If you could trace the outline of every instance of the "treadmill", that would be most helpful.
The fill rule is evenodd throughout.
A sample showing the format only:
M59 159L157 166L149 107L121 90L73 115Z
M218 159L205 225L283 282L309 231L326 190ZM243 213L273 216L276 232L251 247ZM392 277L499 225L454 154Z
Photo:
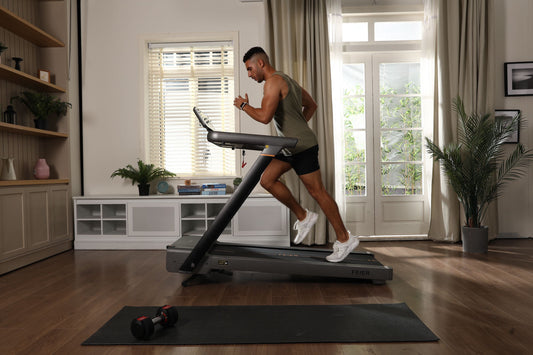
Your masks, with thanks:
M166 248L166 271L193 274L190 278L182 282L183 287L193 284L198 276L205 276L214 271L223 272L244 271L359 279L370 280L376 284L384 284L386 280L392 280L393 272L392 268L383 265L375 259L372 253L354 251L340 263L331 263L324 258L332 252L330 249L269 247L216 242L218 238L258 183L263 172L271 161L282 149L294 147L298 139L284 137L216 131L210 127L208 118L195 106L193 110L200 123L207 131L207 140L219 146L235 149L260 150L261 153L239 186L201 238L194 236L183 236Z

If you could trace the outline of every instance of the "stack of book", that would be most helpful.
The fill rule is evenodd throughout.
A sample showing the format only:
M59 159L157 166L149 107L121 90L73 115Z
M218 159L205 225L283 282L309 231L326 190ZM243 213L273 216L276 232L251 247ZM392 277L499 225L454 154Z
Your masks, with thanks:
M226 184L222 183L207 183L202 185L202 195L225 195L226 193Z
M202 186L200 185L178 185L178 194L181 195L200 195L202 192Z

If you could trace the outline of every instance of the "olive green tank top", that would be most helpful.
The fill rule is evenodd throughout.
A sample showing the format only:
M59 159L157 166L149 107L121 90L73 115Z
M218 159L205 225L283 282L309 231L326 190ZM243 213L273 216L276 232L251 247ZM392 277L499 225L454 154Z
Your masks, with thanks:
M280 100L276 111L273 118L278 136L287 137L293 137L298 139L297 147L283 150L283 155L293 155L306 150L318 144L316 136L309 126L303 115L302 108L302 91L300 85L294 80L282 72L276 71L273 75L279 75L284 79L288 86L288 93L284 99Z

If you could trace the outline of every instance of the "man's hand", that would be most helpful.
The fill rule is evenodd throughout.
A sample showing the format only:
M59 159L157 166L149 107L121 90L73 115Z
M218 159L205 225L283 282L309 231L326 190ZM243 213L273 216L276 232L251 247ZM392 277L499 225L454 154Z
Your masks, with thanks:
M238 108L239 109L241 109L241 105L244 103L247 103L247 105L249 101L247 93L246 93L244 98L241 96L240 95L234 99L234 106Z

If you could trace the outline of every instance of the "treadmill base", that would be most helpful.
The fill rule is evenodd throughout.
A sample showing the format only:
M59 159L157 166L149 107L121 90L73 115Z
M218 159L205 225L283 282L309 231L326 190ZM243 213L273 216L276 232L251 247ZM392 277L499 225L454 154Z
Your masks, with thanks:
M278 248L216 243L204 257L197 268L193 270L190 280L184 280L184 286L198 283L195 275L205 275L215 270L219 272L244 271L315 276L370 280L375 284L384 284L386 280L392 280L393 269L383 265L376 260L371 252L353 252L341 263L329 263L324 258L332 252L328 249L302 248ZM183 237L167 247L166 260L166 267L169 272L185 272L179 268L198 240L194 237Z

